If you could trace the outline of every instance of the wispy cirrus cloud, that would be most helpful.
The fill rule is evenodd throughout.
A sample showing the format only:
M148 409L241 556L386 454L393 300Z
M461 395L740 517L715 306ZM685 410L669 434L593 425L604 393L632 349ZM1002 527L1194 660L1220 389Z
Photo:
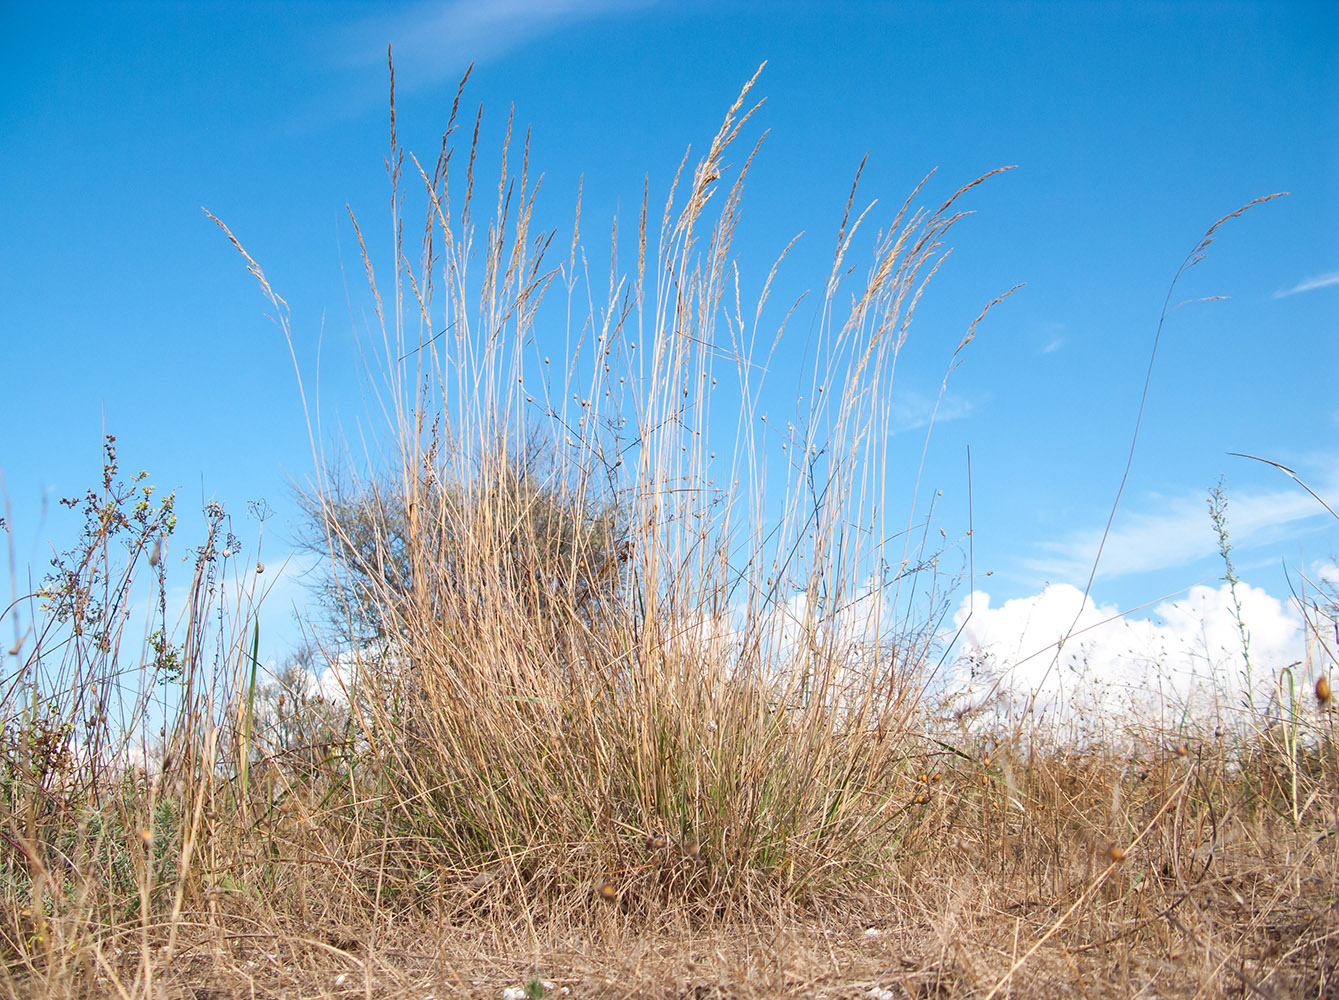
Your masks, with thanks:
M384 66L387 42L393 46L398 74L410 86L427 85L458 76L469 63L487 61L572 23L653 4L657 0L454 0L448 3L422 2L358 20L344 28L338 49L346 64Z
M891 406L890 431L895 434L928 427L932 422L939 423L969 417L975 410L971 401L948 392L936 403L935 398L915 391L903 391L896 394Z
M1208 515L1204 493L1157 499L1158 509L1121 514L1107 539L1096 576L1103 580L1144 572L1179 567L1216 554L1219 545ZM1241 548L1272 543L1300 531L1302 522L1330 517L1322 506L1299 488L1255 491L1232 491L1229 496L1229 524L1234 544ZM1082 583L1087 579L1102 538L1101 526L1076 531L1040 546L1044 554L1024 561L1027 567L1046 579ZM1323 497L1334 492L1332 482L1317 490Z
M1335 285L1339 285L1339 271L1331 271L1302 280L1292 288L1276 291L1271 298L1278 299Z
M555 32L604 16L609 17L657 4L661 0L449 0L440 3L421 0L367 13L360 7L350 7L351 13L309 40L311 61L324 78L324 85L303 104L290 109L285 129L289 134L310 134L385 105L388 44L394 55L396 87L402 94L457 83L470 65L484 64Z
M1040 354L1051 354L1063 346L1067 340L1068 331L1067 324L1057 321L1049 321L1039 324L1031 333L1032 340L1040 345L1038 349Z

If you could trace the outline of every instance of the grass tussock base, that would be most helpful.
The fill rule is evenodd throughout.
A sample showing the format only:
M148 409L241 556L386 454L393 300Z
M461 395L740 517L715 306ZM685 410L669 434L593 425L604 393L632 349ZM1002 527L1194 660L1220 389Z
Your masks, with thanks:
M109 437L101 487L68 504L84 516L84 534L32 596L15 603L0 758L0 989L12 996L686 997L1329 996L1339 990L1334 835L1339 823L1339 759L1327 705L1294 702L1267 725L1246 715L1211 740L1142 732L1115 746L1066 747L1026 733L984 734L936 715L934 666L947 586L917 505L918 474L893 462L890 393L915 304L940 261L969 183L931 213L906 202L870 240L874 256L859 280L850 257L874 215L848 202L800 376L800 409L780 427L758 410L759 391L783 332L763 330L778 260L747 310L731 246L753 149L736 170L727 158L751 116L747 86L690 177L682 166L658 219L643 201L632 244L635 272L620 273L616 232L607 289L592 279L577 212L570 241L540 230L526 147L516 174L507 139L492 217L476 231L478 134L454 157L455 110L432 169L400 149L391 117L392 267L380 286L364 239L378 423L361 458L316 450L318 474L301 498L327 562L328 633L270 683L259 665L256 608L269 578L220 505L208 505L183 613L169 615L165 553L177 526L174 497L158 498L143 476L122 480ZM411 261L401 209L407 189L421 193L426 220ZM1322 617L1313 619L1310 672L1322 676L1333 662ZM291 344L286 305L246 256ZM976 323L944 354L950 372L975 334ZM147 605L141 643L126 631Z

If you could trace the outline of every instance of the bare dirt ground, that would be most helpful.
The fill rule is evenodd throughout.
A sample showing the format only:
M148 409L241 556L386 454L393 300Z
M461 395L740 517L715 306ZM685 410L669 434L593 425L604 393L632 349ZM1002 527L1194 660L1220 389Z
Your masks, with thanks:
M1228 864L1187 891L1169 887L1132 859L1082 905L1063 906L1011 892L999 873L958 871L881 900L838 900L806 912L757 920L717 918L705 926L667 916L659 926L630 918L615 907L593 909L587 927L530 927L524 920L440 922L427 917L305 927L294 921L250 929L242 913L224 931L186 930L171 968L162 970L154 992L164 998L398 998L428 1000L462 997L519 1000L527 997L692 1000L769 997L821 1000L1040 997L1068 998L1339 997L1339 912L1335 908L1333 870L1276 879L1267 871Z

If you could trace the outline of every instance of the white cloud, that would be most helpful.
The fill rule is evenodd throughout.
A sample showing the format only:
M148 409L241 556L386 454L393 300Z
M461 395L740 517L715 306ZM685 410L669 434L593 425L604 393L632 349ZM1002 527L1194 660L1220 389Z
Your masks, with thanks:
M1324 586L1330 588L1339 588L1339 564L1327 560L1319 563L1313 568L1312 578Z
M951 705L965 719L996 729L1002 724L1056 724L1079 736L1116 735L1124 724L1141 721L1172 729L1221 724L1224 719L1239 718L1249 689L1259 712L1268 709L1280 671L1304 658L1301 615L1266 592L1241 582L1237 588L1249 643L1249 672L1229 587L1194 587L1184 599L1162 603L1150 618L1130 619L1066 584L1047 586L1041 593L991 608L989 595L978 591L962 602L953 621L962 628L962 645L946 688Z
M330 702L340 704L347 702L349 690L354 686L360 673L361 663L357 653L347 650L330 654L318 653L313 664L307 671L308 695L314 696L318 695Z
M1278 299L1339 284L1339 271L1332 271L1305 279L1291 288L1274 292L1273 298Z
M1119 514L1103 549L1096 579L1111 579L1135 573L1182 566L1215 554L1219 546L1208 515L1205 493L1178 497L1157 498L1158 510ZM1315 499L1298 488L1262 492L1232 491L1229 495L1229 524L1234 546L1241 548L1275 542L1289 535L1289 529L1307 520L1329 515ZM1087 581L1102 535L1102 527L1092 527L1041 545L1044 555L1026 560L1023 564L1045 578L1073 582Z

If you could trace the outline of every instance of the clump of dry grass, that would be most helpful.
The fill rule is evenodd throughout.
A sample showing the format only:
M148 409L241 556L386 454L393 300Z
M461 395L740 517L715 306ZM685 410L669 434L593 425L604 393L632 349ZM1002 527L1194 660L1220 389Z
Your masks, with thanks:
M681 170L655 230L644 201L635 236L636 276L613 275L605 303L572 322L576 290L589 287L578 225L563 260L549 262L553 233L534 234L528 147L513 177L505 148L494 213L478 251L474 226L477 125L460 181L448 137L431 172L410 157L428 211L417 262L409 259L397 226L394 295L382 296L363 250L377 314L386 448L358 505L319 487L307 502L324 519L339 574L355 593L348 614L375 620L374 640L346 651L358 727L396 806L390 811L446 883L493 873L525 900L524 913L587 911L595 884L627 914L691 903L705 913L729 913L756 897L800 899L879 877L907 830L905 737L918 708L927 636L900 617L901 576L879 591L870 584L879 567L907 564L910 553L887 518L889 412L885 400L916 300L940 259L966 185L932 213L903 206L877 238L865 282L848 291L848 254L867 216L846 214L821 313L807 423L779 432L783 487L771 481L755 403L765 359L753 353L764 303L745 313L731 247L752 152L732 177L726 158L752 113L748 84L690 177ZM566 287L569 354L554 364L534 344L545 296ZM399 206L405 161L392 126L391 182ZM535 441L548 459L541 469L531 457Z
M168 621L163 542L175 526L172 502L119 482L111 445L102 489L85 499L85 539L31 604L4 703L1 927L10 995L498 996L504 987L543 996L786 996L1327 995L1337 981L1334 852L1339 764L1329 715L1295 697L1275 724L1228 742L1145 731L1115 745L1068 746L941 725L925 702L937 626L933 553L912 549L912 517L889 517L888 394L917 300L940 261L969 183L931 213L904 203L873 239L874 258L858 281L850 257L872 214L847 203L805 373L804 416L783 429L760 420L759 384L782 333L760 337L776 266L747 310L731 245L754 147L736 169L728 159L754 112L748 84L690 177L682 166L658 221L644 199L635 229L635 274L616 271L597 305L577 216L570 241L540 231L527 147L516 175L505 151L492 215L476 233L478 122L462 157L452 155L456 110L430 172L390 136L395 252L384 298L366 247L384 433L367 461L323 463L304 501L322 528L339 622L324 657L348 697L333 708L293 683L268 695L256 671L258 558L244 560L221 507L210 507L182 626ZM122 636L136 576L149 573L158 594L141 653ZM412 261L399 208L410 189L421 193L426 220ZM1327 676L1334 660L1317 617L1306 678ZM288 337L286 306L246 256ZM948 355L950 370L974 336L975 322ZM555 311L566 349L547 348Z

